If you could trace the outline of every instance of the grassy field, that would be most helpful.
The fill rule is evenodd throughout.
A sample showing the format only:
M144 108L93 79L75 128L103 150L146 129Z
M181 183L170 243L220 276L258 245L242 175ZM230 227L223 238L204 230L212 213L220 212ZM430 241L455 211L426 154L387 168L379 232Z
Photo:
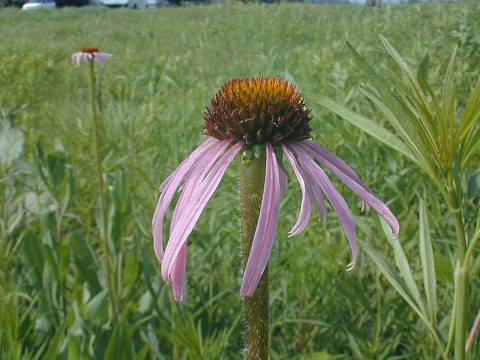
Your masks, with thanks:
M375 107L358 89L367 82L345 45L346 40L380 71L392 65L377 36L384 34L415 70L429 54L429 80L439 89L454 46L459 45L455 71L461 76L459 92L460 106L478 80L480 65L480 3L382 7L282 5L266 6L239 4L141 10L90 8L24 12L12 9L0 10L0 149L0 359L242 359L242 331L238 245L237 194L234 168L230 168L190 238L186 302L174 303L169 287L163 282L152 247L150 223L158 196L158 186L202 140L202 115L210 99L224 82L235 77L279 76L294 82L313 109L314 140L345 159L380 197L387 202L401 223L400 239L415 271L421 272L418 253L418 197L427 198L436 257L439 306L439 330L448 334L448 312L453 300L452 221L445 213L433 187L413 164L308 99L314 94L327 96L378 122L384 121ZM281 209L277 240L271 256L271 359L435 359L438 355L434 342L416 315L362 252L355 271L346 272L350 251L337 219L331 215L325 223L312 221L304 235L286 238L299 213L300 191L293 180ZM108 199L114 295L119 312L119 323L114 327L109 309L104 254L98 230L99 221L87 67L74 68L69 57L87 44L114 55L97 73L98 101ZM359 200L339 185L356 217L360 238L393 259L375 213L361 214ZM469 325L479 309L479 256L472 267L470 301L478 306L469 310ZM472 359L480 353L478 344L471 353Z

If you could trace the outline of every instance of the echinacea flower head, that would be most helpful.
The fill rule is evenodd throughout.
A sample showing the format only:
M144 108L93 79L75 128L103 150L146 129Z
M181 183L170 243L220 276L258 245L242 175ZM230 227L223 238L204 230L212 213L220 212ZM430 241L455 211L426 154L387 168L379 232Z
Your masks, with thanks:
M72 62L75 66L79 67L82 60L85 62L95 61L102 66L104 65L106 59L112 57L112 54L100 52L97 47L91 46L85 46L81 52L77 52L72 55Z
M357 257L356 229L352 214L344 199L329 179L323 168L327 169L361 198L362 202L379 214L390 226L396 238L399 231L398 221L385 204L363 183L352 169L340 158L311 141L310 112L301 96L292 85L279 78L247 78L232 80L226 83L213 98L205 113L204 133L210 137L190 154L160 186L160 196L152 221L155 254L161 263L161 272L165 281L172 284L173 294L176 300L183 300L186 269L187 240L208 201L218 186L223 174L241 150L261 145L265 153L265 176L261 208L250 252L244 273L240 291L240 296L252 296L267 265L276 234L280 203L287 183L282 162L283 156L288 160L300 186L302 197L298 218L288 236L296 236L306 229L312 213L312 204L321 219L326 218L326 206L323 198L327 198L339 219L351 248L352 260L347 269L354 268ZM163 227L167 210L177 190L181 192L172 215L168 241L164 251L163 236Z
M240 79L232 80L225 84L211 102L211 107L206 109L204 127L206 134L219 140L230 139L236 141L244 141L246 145L270 143L274 145L286 140L298 141L310 138L309 114L310 110L306 106L300 94L296 91L294 86L280 79L265 79Z

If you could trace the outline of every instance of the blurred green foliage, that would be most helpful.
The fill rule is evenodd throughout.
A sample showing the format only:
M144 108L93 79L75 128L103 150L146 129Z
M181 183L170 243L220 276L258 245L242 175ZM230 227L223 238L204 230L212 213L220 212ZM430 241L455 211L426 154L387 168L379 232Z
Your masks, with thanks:
M190 238L186 302L174 303L168 286L163 283L152 247L150 224L158 194L157 187L204 138L201 128L203 111L219 87L230 78L245 76L281 76L296 84L314 110L313 124L315 141L345 159L368 185L387 202L402 224L400 241L415 273L422 267L418 249L418 195L427 193L430 227L436 262L439 319L445 316L452 304L452 220L447 216L432 185L414 164L334 115L308 101L309 93L327 96L380 123L385 123L379 111L358 89L366 80L355 64L344 41L351 43L364 57L381 69L392 65L377 36L383 33L414 69L429 55L428 77L433 87L440 88L452 49L457 45L457 66L463 77L457 95L465 101L478 78L480 63L480 4L472 3L381 7L281 5L269 6L234 4L227 6L168 8L153 11L93 8L30 12L8 9L0 11L0 112L1 116L0 193L0 359L241 359L242 343L238 229L235 168L229 170ZM293 238L286 238L299 210L300 191L292 180L281 210L277 240L271 256L271 359L391 359L436 358L435 343L419 318L369 260L361 254L355 271L346 272L350 252L338 221L332 215L323 223L313 221L303 235ZM69 60L72 53L90 44L115 55L97 74L105 179L108 186L109 238L114 270L113 285L119 311L119 325L113 329L108 305L106 275L98 226L99 218L86 67L74 68ZM391 259L394 255L374 214L361 214L359 200L339 185L356 217L360 238ZM470 303L480 304L478 257L472 266ZM478 186L478 172L472 171L472 187Z

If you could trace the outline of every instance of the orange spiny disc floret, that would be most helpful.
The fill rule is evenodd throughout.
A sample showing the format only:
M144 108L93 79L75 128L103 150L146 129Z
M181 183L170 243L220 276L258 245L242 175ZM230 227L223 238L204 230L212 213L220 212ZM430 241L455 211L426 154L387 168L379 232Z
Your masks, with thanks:
M99 52L98 48L93 46L86 46L82 48L82 52L85 53L92 53Z
M287 140L303 140L311 137L309 123L310 119L309 114L311 110L307 108L303 99L294 86L279 78L245 78L231 80L224 85L211 101L211 106L207 108L204 117L205 121L204 128L206 134L220 140L224 139L243 140L248 144L261 144L268 142L275 144Z

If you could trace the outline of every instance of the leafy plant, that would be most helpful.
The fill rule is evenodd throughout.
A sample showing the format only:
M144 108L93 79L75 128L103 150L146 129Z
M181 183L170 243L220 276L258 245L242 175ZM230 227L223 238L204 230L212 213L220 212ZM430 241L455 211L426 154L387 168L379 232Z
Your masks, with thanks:
M450 59L440 97L428 82L426 60L421 64L418 74L414 74L405 61L385 37L381 36L384 47L400 70L400 74L390 70L386 77L379 75L375 69L349 45L354 57L373 84L373 89L363 89L363 93L379 108L395 133L368 119L354 113L336 102L323 98L314 98L318 103L329 108L353 124L403 155L420 167L434 184L452 218L456 232L455 285L455 294L452 308L450 329L445 341L436 327L437 306L435 272L425 204L420 202L420 248L426 301L422 300L400 245L393 243L396 261L401 273L395 272L379 253L367 247L368 253L398 291L420 317L432 334L445 359L455 342L455 359L465 359L468 288L468 277L472 254L480 237L480 219L472 220L471 214L478 214L478 202L472 203L464 185L471 180L469 170L479 164L474 160L480 149L480 81L474 88L460 115L457 106L458 79L454 72L456 48Z

